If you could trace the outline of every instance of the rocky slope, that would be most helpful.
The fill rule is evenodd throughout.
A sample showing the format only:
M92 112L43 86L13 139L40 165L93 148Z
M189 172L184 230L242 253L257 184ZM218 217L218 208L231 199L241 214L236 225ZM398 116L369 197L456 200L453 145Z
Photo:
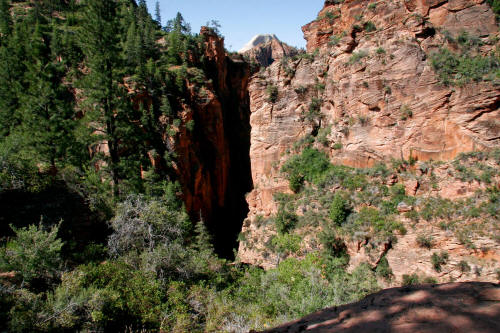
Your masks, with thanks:
M291 323L279 327L265 332L296 332L380 332L475 332L490 333L497 332L500 322L500 289L498 285L486 283L455 283L436 286L428 285L417 287L408 287L389 289L369 296L360 302L322 310Z
M317 137L320 131L324 137L321 149L327 152L332 162L355 167L371 167L378 161L396 159L425 161L436 160L451 160L463 152L494 149L500 146L500 113L498 107L500 96L498 79L491 75L469 80L456 74L444 85L445 79L433 64L433 59L447 50L466 57L499 57L493 53L498 46L498 28L494 14L486 1L459 0L439 1L395 1L377 2L358 0L347 1L327 1L315 21L303 27L308 54L285 58L254 75L250 80L251 168L254 190L246 196L251 210L242 230L247 238L259 240L253 245L240 242L239 255L243 262L270 267L275 265L274 259L265 256L259 249L272 236L272 231L262 231L257 222L262 218L271 217L278 209L272 195L281 192L290 193L288 183L280 169L295 143L307 136ZM403 274L430 270L421 263L428 262L429 253L413 251L415 238L423 225L406 234L387 255L391 265L396 265L395 272L400 282ZM407 194L421 196L442 196L449 199L461 198L466 191L474 192L472 184L448 179L445 165L441 182L436 185L439 191L417 191L418 185L408 178ZM444 248L452 248L463 255L454 238L430 226ZM358 246L349 246L351 258L356 262L371 261ZM498 242L487 240L485 247L490 249L493 257L498 258L499 252ZM485 281L496 281L498 264L491 260L491 272ZM465 280L480 278L454 276ZM436 276L443 282L450 277ZM396 174L394 183L402 180Z

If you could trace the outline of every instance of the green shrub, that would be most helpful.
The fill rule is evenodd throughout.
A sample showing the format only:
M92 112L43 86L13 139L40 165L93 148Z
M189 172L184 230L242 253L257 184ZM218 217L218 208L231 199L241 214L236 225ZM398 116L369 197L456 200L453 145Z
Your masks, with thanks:
M410 275L408 275L406 274L402 276L403 280L402 282L404 286L408 286L421 284L420 283L420 279L418 275L414 273Z
M353 64L357 63L362 59L368 56L368 52L362 50L358 52L354 52L352 56L350 58L348 62L348 64L352 65Z
M334 197L329 210L329 216L331 220L335 225L340 226L346 221L347 216L349 212L348 204L341 195L337 193Z
M239 242L243 242L243 243L247 241L247 237L246 233L242 231L242 233L241 231L238 235L237 241Z
M186 128L189 132L193 132L194 128L195 128L195 124L194 119L193 121L192 119L188 121L185 126L186 126Z
M380 47L376 49L376 54L381 55L386 54L386 50L384 48Z
M459 270L463 273L467 273L471 271L471 267L469 265L465 260L461 260L458 264L458 266Z
M386 178L387 177L390 175L390 172L385 163L381 162L377 162L372 168L368 169L368 173L370 176Z
M308 112L306 115L305 119L310 122L313 122L319 119L321 116L320 110L323 103L323 99L313 97L309 105Z
M305 181L316 183L322 178L331 165L326 154L310 147L306 147L300 155L293 156L287 161L285 163L281 169L281 171L287 174L289 181L292 180L295 184L290 188L297 191L298 185L302 186L304 180Z
M273 327L294 318L299 318L305 315L323 308L356 301L370 293L378 290L375 275L367 264L361 265L350 274L345 271L345 260L341 258L323 258L317 253L307 255L304 260L289 258L279 263L277 268L265 271L256 269L250 269L235 283L234 287L223 291L213 304L209 305L207 321L207 331L238 331L263 330L267 327Z
M448 253L446 252L442 252L439 254L435 252L435 253L432 254L431 258L431 262L433 267L436 271L437 272L441 272L442 268L441 266L447 263L448 259Z
M370 3L367 8L372 11L374 11L376 9L377 3Z
M328 43L329 46L337 46L339 44L341 40L344 36L341 34L339 35L332 35L329 40Z
M456 212L456 208L450 200L437 197L430 197L423 200L419 213L419 214L424 220L429 221L433 220L435 218L451 219Z
M332 24L333 24L335 20L341 16L340 11L336 12L331 11L327 11L327 12L317 18L317 20L322 20L327 19L331 25Z
M358 122L361 126L365 127L365 126L369 125L370 121L370 118L366 116L358 116Z
M438 280L436 278L432 277L424 277L424 280L423 278L422 283L429 284L437 284L438 282Z
M295 193L299 193L302 188L304 184L304 179L305 179L303 175L299 173L291 173L288 178L289 182L289 188Z
M300 236L295 234L280 234L272 239L272 245L274 250L281 255L286 255L295 254L299 252L302 240Z
M419 220L419 215L417 211L413 210L407 212L403 215L407 218L413 221L414 222L418 222Z
M299 85L301 86L297 86L294 90L298 95L303 95L307 92L308 88L305 86Z
M335 150L341 150L343 146L342 143L338 142L334 144L332 148Z
M493 76L498 76L500 65L500 61L497 55L493 53L488 56L480 56L482 55L472 56L467 53L463 54L457 54L445 48L441 48L438 52L431 54L430 59L431 65L438 75L441 81L445 85L463 85L471 81L481 81Z
M274 84L269 84L266 88L266 92L268 97L268 101L272 103L275 103L278 99L278 90L277 86L273 85Z
M496 14L497 20L498 22L500 15L500 0L487 0L487 2L491 7L493 12Z
M454 167L457 172L457 178L464 182L471 182L474 180L480 180L479 176L475 173L474 169L471 168L467 166L459 164L459 162L454 160L453 165Z
M327 127L319 129L318 134L316 138L316 141L324 146L327 146L328 144L328 137L331 133L331 126L327 126Z
M136 270L132 267L119 262L107 262L103 264L85 266L65 279L62 285L55 293L55 302L67 302L66 315L70 315L86 309L90 317L86 320L93 321L101 327L111 331L124 330L126 326L158 329L167 304L165 298L165 294L153 274ZM75 309L70 306L71 302L83 298L88 300ZM92 295L87 293L88 289L92 290Z
M347 221L344 229L350 234L353 239L366 239L367 237L371 237L379 241L388 241L394 239L394 231L398 230L399 232L404 233L405 231L401 223L397 222L391 218L382 214L379 210L371 207L363 207L358 213L352 214Z
M59 277L62 268L61 249L64 243L56 237L60 226L54 225L49 231L45 231L41 223L39 226L31 225L29 227L18 229L10 225L16 236L8 242L5 247L0 250L0 270L6 272L13 271L21 280L21 285L37 283L48 284L55 282Z
M418 235L416 240L419 247L430 249L433 247L433 237L429 235L419 234L421 235Z
M314 85L315 90L319 92L323 92L324 91L326 87L325 84L322 83L318 81L317 83L316 81L315 87Z
M402 105L400 109L400 115L401 113L400 119L403 120L403 121L413 117L413 111L406 105Z
M369 21L368 21L364 23L363 27L366 32L372 32L377 30L375 24L373 22Z
M383 256L379 262L376 268L376 272L377 276L381 277L387 280L391 279L393 275L393 272L386 257L387 256Z
M319 235L319 239L322 246L323 252L328 256L337 258L338 257L343 257L347 256L347 248L345 244L343 239L336 234L335 230L329 228L329 226L324 226L323 230Z
M296 214L293 210L293 206L289 208L289 205L284 204L280 204L278 211L275 218L275 222L276 228L279 234L283 234L288 233L295 228L298 220L298 216Z
M460 230L456 231L456 234L455 234L460 243L469 249L476 249L476 246L472 240L472 236L470 230L462 229L464 230Z

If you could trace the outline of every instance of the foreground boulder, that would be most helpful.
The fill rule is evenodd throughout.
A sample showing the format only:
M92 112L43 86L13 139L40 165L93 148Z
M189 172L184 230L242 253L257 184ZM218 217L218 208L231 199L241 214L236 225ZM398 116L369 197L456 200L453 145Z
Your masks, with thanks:
M500 325L500 288L499 284L470 282L471 283L454 283L439 285L425 285L387 289L367 297L359 302L338 307L334 307L319 311L296 321L265 332L385 332L475 332L490 333L497 332Z

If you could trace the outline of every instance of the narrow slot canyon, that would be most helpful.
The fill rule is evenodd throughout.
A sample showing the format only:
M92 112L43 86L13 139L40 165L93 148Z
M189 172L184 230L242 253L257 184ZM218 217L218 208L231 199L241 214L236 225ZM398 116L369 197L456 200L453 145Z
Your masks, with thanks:
M223 40L207 31L203 32L206 39L206 59L204 65L206 74L212 81L210 95L204 104L190 103L191 109L190 116L195 123L194 131L186 131L181 134L176 145L178 179L182 185L183 197L188 213L193 221L203 220L211 236L216 253L223 258L234 259L234 249L238 248L237 239L249 210L245 195L253 189L250 158L250 101L248 88L251 71L249 64L240 57L230 57L225 54Z

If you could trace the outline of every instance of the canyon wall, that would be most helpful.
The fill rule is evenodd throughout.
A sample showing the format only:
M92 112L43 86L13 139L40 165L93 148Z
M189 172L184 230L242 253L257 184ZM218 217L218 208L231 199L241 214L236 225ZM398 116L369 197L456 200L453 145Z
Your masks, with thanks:
M462 152L491 149L500 146L499 78L451 86L444 85L430 64L430 56L444 46L456 51L457 46L447 40L451 35L455 39L464 32L480 41L480 54L488 54L498 46L498 28L494 14L486 1L476 0L406 1L402 0L386 1L346 0L339 4L334 1L326 1L316 20L302 28L306 39L308 54L275 62L252 77L250 82L251 138L250 154L254 189L247 196L250 212L242 230L263 244L271 236L256 233L254 224L257 216L268 217L275 213L277 208L272 196L278 192L289 192L288 182L279 171L294 143L308 135L317 136L319 130L329 129L324 140L326 148L332 162L355 167L370 167L378 161L387 161L391 159L450 160ZM240 243L239 256L243 262L271 267L272 263L260 255L256 249ZM274 99L269 93L275 87L278 91Z
M179 127L179 134L173 138L172 146L175 147L176 161L174 167L181 185L187 211L194 221L202 219L213 236L216 252L224 257L232 257L233 249L237 247L236 238L241 229L241 224L249 209L244 197L252 188L249 153L250 141L248 84L250 76L250 67L240 56L229 58L224 50L224 40L206 28L202 28L201 33L205 41L205 58L204 62L205 74L210 80L202 91L196 90L194 85L188 86L188 96L182 104L181 120L184 124L194 121L194 128L190 129L186 126Z

